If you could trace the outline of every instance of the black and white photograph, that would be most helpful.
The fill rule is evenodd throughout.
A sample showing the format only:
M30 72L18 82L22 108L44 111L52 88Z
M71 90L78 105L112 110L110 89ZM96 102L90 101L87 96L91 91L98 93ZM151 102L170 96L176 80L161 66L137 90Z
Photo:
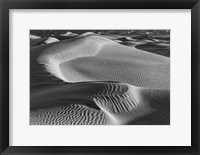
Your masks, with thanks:
M31 29L29 38L30 42L30 125L170 125L170 29L131 29L127 29L120 30L116 29L100 30L93 29L89 30L75 30L71 29L61 30L42 30Z

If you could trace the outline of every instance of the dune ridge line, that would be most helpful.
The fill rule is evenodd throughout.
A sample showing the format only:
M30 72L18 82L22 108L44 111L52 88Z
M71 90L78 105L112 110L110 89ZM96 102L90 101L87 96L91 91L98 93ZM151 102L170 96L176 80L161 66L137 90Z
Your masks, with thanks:
M76 58L84 57L89 56L95 56L99 51L102 46L108 43L109 43L110 40L105 40L99 37L97 38L99 39L94 40L90 37L85 37L87 38L77 38L74 42L74 39L53 45L44 50L40 56L38 58L38 62L41 64L45 65L46 68L48 72L49 72L53 75L61 79L66 82L70 82L71 81L67 81L65 77L64 77L60 68L60 64L64 62L72 60Z
M162 56L142 51L135 48L123 46L113 41L102 37L97 35L91 35L86 37L73 39L53 45L45 49L38 58L38 62L44 65L47 71L53 75L66 82L72 82L95 81L115 81L124 82L133 85L141 87L146 87L158 89L169 89L169 58Z

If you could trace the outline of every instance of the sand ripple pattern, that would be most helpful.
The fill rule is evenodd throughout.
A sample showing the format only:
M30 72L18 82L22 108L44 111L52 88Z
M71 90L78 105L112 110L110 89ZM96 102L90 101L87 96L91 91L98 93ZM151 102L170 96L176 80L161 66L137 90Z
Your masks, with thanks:
M169 124L169 100L170 62L168 57L166 57L150 53L134 48L121 45L109 39L95 35L90 35L59 42L48 46L42 50L41 54L37 58L37 62L43 65L48 73L70 84L54 87L49 90L38 92L32 94L33 107L31 107L31 125L106 125L110 124L114 125L125 124Z
M31 111L31 124L34 125L106 125L110 124L114 125L125 124L134 124L132 121L140 119L143 116L149 115L150 117L146 118L142 118L145 122L155 124L162 123L164 119L169 125L169 107L166 106L169 104L157 104L164 101L169 97L165 97L165 91L161 95L158 93L164 90L154 90L154 93L148 89L141 88L132 86L124 83L108 82L91 82L88 87L84 89L86 83L79 84L76 89L76 84L73 88L80 92L80 87L89 93L81 95L75 94L78 98L69 104L67 102L70 98L65 97L66 103L59 104L59 100L54 101L52 95L56 93L61 94L66 93L66 97L69 90L64 89L60 90L56 90L52 92L48 92L42 96L46 98L50 98L49 100L38 102L38 106L43 105L48 102L44 107L37 108L36 104ZM87 106L89 102L88 103L89 98L98 108L91 107ZM82 102L81 104L76 102L81 98ZM90 88L95 88L95 91L91 91ZM158 94L159 98L154 99L157 94ZM146 93L146 99L142 96ZM36 95L35 98L39 98L41 96ZM49 102L52 100L52 103ZM156 115L154 114L156 111Z
M108 124L108 121L103 112L99 110L92 109L82 105L76 104L72 104L68 106L54 107L39 109L32 111L31 112L31 121L30 119L31 125L103 125Z
M130 121L136 120L137 119L142 116L149 114L155 111L155 109L154 109L149 106L151 102L145 101L143 101L142 96L142 91L144 91L144 89L137 88L130 85L119 83L118 84L114 83L105 83L105 88L95 96L94 101L99 107L105 113L109 119L111 124L119 125L120 124L126 124ZM124 88L122 87L126 87L126 92L124 92Z

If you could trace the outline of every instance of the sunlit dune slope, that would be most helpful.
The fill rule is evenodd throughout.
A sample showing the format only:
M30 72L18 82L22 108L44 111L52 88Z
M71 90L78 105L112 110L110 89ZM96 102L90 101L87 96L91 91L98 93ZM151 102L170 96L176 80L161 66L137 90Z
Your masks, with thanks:
M163 89L169 89L170 63L169 58L155 54L146 52L132 47L128 47L117 43L108 39L99 36L94 35L86 37L71 40L55 44L43 50L38 58L38 63L45 65L48 72L62 80L66 82L72 82L95 81L113 81L124 82L135 86L152 88Z

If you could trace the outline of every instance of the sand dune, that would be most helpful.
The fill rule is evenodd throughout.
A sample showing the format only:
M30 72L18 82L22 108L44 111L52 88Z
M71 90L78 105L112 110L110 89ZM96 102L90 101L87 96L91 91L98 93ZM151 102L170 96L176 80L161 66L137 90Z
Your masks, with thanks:
M47 89L39 93L33 93L30 100L34 102L31 105L31 124L69 124L73 125L78 124L121 124L134 124L134 122L143 117L149 115L149 122L152 123L151 119L155 116L154 120L154 124L162 122L164 120L169 123L169 104L164 103L169 101L169 91L165 90L155 90L136 87L124 83L106 82L93 82L89 83L76 83L70 86L67 85L54 87L54 89ZM157 117L155 117L161 113L165 113L164 117ZM159 110L164 108L164 112ZM61 119L61 122L56 120ZM89 117L93 115L96 117Z
M106 125L110 124L114 125L127 124L153 124L160 125L165 124L170 124L170 86L169 82L170 78L170 61L168 57L158 55L140 50L134 47L127 47L107 38L89 33L87 33L81 36L31 48L30 62L31 72L31 88L30 125ZM126 38L124 38L131 43L136 41Z
M54 44L51 46L46 47L37 58L38 62L39 63L45 65L46 69L52 74L60 79L61 79L66 82L70 82L71 81L66 81L65 77L64 77L60 68L60 64L67 61L80 57L91 56L97 54L102 45L107 43L107 39L105 42L105 40L101 38L94 40L90 37L82 37L84 38L79 38L63 41L56 44Z
M40 36L32 35L30 35L30 39L37 39L42 38Z
M107 119L105 115L102 111L93 109L82 105L76 104L72 104L68 106L59 106L48 108L39 109L32 111L31 112L31 117L30 124L33 125L78 125L102 125L109 124L108 122L107 124Z
M158 54L169 57L170 55L170 45L167 43L148 43L144 44L139 44L135 46L136 48L147 51Z
M67 31L69 32L67 32L64 34L60 34L60 36L68 36L73 37L79 35L75 33L74 33Z
M116 34L101 34L102 37L113 40L116 40L120 38L124 38L124 36Z
M44 43L49 44L49 43L58 42L59 40L57 38L53 37L48 37L44 42Z
M81 34L77 37L85 37L90 35L94 35L94 33L92 32L86 32Z
M169 41L170 39L170 35L157 35L153 36L153 38L158 39L165 40Z
M36 46L44 44L44 42L47 38L45 36L45 38L31 39L30 40L30 47Z
M30 47L32 47L40 45L48 44L60 41L56 38L54 37L46 37L42 38L30 39Z
M169 58L154 54L142 51L135 48L124 46L117 43L108 39L98 36L90 36L68 42L64 42L56 44L44 50L38 58L39 64L44 64L46 68L50 73L66 82L72 82L95 81L115 81L124 82L135 86L152 88L163 89L169 89L169 69L170 67L169 62Z
M69 32L67 32L63 34L59 34L55 36L57 39L61 40L70 39L74 37L78 36L78 34L74 33L67 31Z

